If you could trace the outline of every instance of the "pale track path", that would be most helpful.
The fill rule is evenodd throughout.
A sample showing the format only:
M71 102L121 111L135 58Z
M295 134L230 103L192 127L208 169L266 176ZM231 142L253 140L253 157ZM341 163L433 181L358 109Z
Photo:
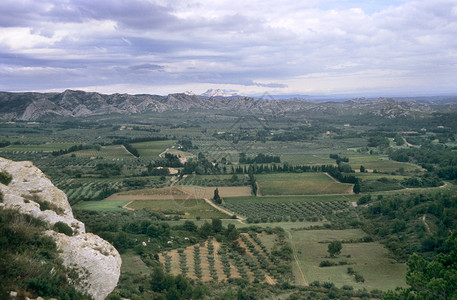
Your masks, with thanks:
M298 268L300 272L301 276L304 286L309 286L309 284L305 277L304 273L301 267L296 253L297 253L296 246L295 248L295 244L293 241L292 236L290 232L291 231L285 231L288 233L289 239L291 243L293 251L293 255Z
M133 154L123 145L120 146L129 154L135 158L139 158Z
M428 224L426 221L426 214L424 214L421 219L422 219L423 222L426 228L428 233L431 234L432 234L432 233Z
M221 212L226 214L230 216L235 216L235 214L234 213L229 211L225 209L220 207L214 203L210 200L206 198L204 198L204 200L205 202ZM237 219L236 220L241 223L244 224L244 223L241 218L237 217Z
M122 207L124 209L128 210L132 210L133 212L134 209L127 206L134 202L135 201L131 201L129 202Z
M341 183L338 181L327 172L324 172L324 174L334 181L336 183Z

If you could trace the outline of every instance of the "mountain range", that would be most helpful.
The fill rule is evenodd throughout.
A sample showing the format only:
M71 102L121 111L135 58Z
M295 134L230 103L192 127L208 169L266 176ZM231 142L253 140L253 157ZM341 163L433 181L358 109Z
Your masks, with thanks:
M133 114L145 112L160 112L176 110L180 111L201 110L220 110L272 114L291 111L296 112L301 111L310 113L335 112L356 114L362 112L368 112L388 118L393 118L410 114L414 112L430 112L438 105L430 102L401 99L403 100L398 100L390 98L366 99L365 98L353 99L341 102L313 102L300 98L294 98L286 100L271 100L232 95L228 95L223 91L213 90L204 95L197 95L190 93L184 93L170 94L166 96L143 94L132 95L128 94L113 94L109 95L92 92L68 90L61 93L47 93L25 92L16 93L8 92L0 92L0 120L7 121L19 120L26 121L37 120L43 117L53 116L80 117L115 113L122 114ZM456 107L456 102L439 105L449 107Z

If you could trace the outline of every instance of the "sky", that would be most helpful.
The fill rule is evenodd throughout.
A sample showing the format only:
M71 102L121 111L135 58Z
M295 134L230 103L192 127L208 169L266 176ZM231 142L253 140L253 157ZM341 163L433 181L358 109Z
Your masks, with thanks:
M75 89L104 93L157 94L161 95L189 91L199 94L209 89L223 89L244 95L281 94L321 95L398 96L457 94L457 0L274 0L209 0L0 0L0 91L61 91Z

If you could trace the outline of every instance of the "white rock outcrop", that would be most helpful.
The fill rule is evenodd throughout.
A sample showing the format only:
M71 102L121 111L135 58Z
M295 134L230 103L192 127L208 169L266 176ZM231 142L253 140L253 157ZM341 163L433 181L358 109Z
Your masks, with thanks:
M3 195L3 203L0 203L0 208L15 209L21 213L30 215L49 224L50 229L57 222L64 222L73 229L73 237L50 230L46 232L55 240L64 264L68 268L74 269L80 276L79 280L74 282L75 288L90 295L97 300L102 300L116 287L120 274L121 258L116 249L109 243L96 235L85 232L84 224L74 218L71 207L64 192L55 187L49 179L37 168L30 162L15 162L0 157L0 171L5 171L12 176L12 181L7 185L0 184L0 190ZM39 202L48 202L51 209L41 211Z

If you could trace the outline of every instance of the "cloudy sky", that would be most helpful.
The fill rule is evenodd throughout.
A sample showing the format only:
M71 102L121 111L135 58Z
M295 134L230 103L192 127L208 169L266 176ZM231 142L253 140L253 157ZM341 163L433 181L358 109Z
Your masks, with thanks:
M68 88L107 93L141 93L164 94L187 91L201 93L210 88L233 90L245 95L274 94L305 94L312 95L333 94L394 96L405 95L457 94L457 0L252 0L211 0L0 0L0 91L62 91Z

